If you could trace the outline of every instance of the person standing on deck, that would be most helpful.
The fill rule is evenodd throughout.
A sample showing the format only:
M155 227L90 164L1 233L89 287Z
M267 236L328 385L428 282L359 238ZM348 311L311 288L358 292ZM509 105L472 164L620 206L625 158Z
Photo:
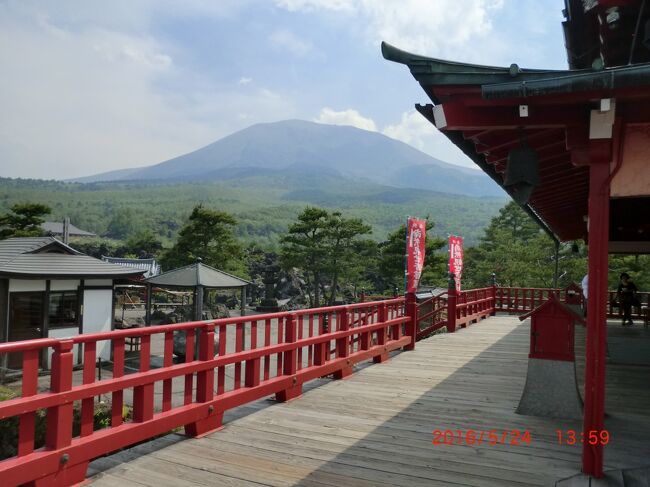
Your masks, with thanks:
M583 298L583 311L585 318L587 314L588 287L588 274L586 274L583 278L581 283Z
M626 324L632 325L633 323L631 317L631 309L636 300L636 296L637 288L627 273L622 273L620 276L620 281L617 292L619 303L623 310L623 319L622 326L626 326Z

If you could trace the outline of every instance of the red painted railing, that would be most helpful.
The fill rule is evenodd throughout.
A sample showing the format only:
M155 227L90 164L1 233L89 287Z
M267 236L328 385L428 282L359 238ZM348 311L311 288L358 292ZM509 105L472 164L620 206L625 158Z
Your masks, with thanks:
M405 299L399 298L384 301L263 315L166 325L77 336L70 339L46 339L0 344L0 354L22 352L23 374L21 397L0 402L0 419L19 417L19 433L16 456L0 461L0 477L2 485L70 485L83 481L89 460L183 426L188 435L199 436L220 428L225 410L274 394L279 402L293 399L301 394L303 382L329 375L340 378L352 374L352 365L364 360L385 361L392 350L411 347L415 338L414 320L405 314ZM111 395L112 412L110 428L94 430L93 419L95 397ZM107 341L111 344L113 359L112 377L96 381L95 372L97 349ZM49 392L37 391L39 356L53 349ZM138 371L125 374L125 342L126 338L140 338ZM47 409L45 446L36 449L35 440L36 411ZM173 334L179 331L186 332L185 362L175 364L173 358ZM133 420L126 423L121 416L126 393L133 391ZM81 403L81 424L79 436L72 437L73 409L76 402ZM79 377L73 375L73 349L79 346L83 359L83 370ZM161 349L162 367L151 367L152 347ZM219 340L219 354L214 353L214 336ZM156 404L154 388L159 391L160 403ZM197 345L199 358L194 359Z
M447 326L448 322L447 309L448 311L447 292L445 291L421 302L417 304L418 314L417 320L418 322L418 330L416 336L418 340L429 335L443 327Z
M649 319L650 315L648 311L650 307L650 292L637 292L638 306L632 306L631 313L632 319L645 320ZM622 318L623 313L623 309L620 305L616 291L608 291L607 314L609 318Z
M386 361L391 350L412 350L417 340L445 326L450 333L499 311L521 313L532 310L554 294L575 299L575 290L487 287L458 293L452 288L418 304L413 293L401 298L306 310L122 330L106 333L81 335L68 339L46 339L0 344L0 354L22 353L23 373L21 397L0 403L0 419L19 417L19 430L16 456L0 461L1 485L70 485L83 481L89 460L183 426L189 436L201 436L222 426L224 411L273 394L279 402L299 397L304 382L329 375L339 379L351 374L353 365L363 360ZM95 398L107 395L111 397L111 427L95 430L93 420ZM95 366L98 349L107 342L111 343L113 376L96 381ZM53 350L49 392L38 391L38 375L41 356ZM127 374L125 342L135 340L139 342L137 371ZM173 340L175 332L186 332L185 362L173 363ZM47 410L45 445L39 448L35 444L36 412ZM122 416L126 393L132 393L133 413L131 421L125 421ZM78 347L83 358L81 375L73 375L73 347ZM72 434L74 404L80 404L80 429L77 437ZM157 354L161 363L152 368L151 358ZM214 353L215 335L218 339L218 355Z
M552 294L556 294L562 302L571 300L571 289L579 291L573 295L573 300L580 305L583 299L580 289L574 285L564 289L544 288L530 288L496 287L496 311L521 314L532 310L549 299ZM638 306L633 306L631 315L633 319L647 320L649 316L648 309L650 305L650 292L637 292ZM618 302L617 291L608 290L607 314L608 318L621 318L623 311Z
M468 290L457 293L454 288L420 302L417 306L417 316L418 326L417 339L421 339L446 326L448 332L453 332L459 327L463 328L474 322L495 314L495 288L490 286L485 288Z
M465 327L473 322L477 322L484 318L494 314L495 310L495 287L484 288L462 291L456 295L456 326Z
M542 288L527 288L505 287L496 287L496 292L495 307L496 311L520 314L523 314L534 309L549 299L553 294L557 295L561 301L565 301L566 297L566 289Z

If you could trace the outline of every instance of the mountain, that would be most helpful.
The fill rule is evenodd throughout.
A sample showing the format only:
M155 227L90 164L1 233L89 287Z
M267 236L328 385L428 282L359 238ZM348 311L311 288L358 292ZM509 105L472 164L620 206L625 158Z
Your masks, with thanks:
M77 182L139 181L181 182L186 181L226 181L267 174L277 176L297 173L316 176L324 175L360 181L365 180L394 187L424 189L432 191L479 196L504 196L502 190L488 177L479 171L442 162L406 144L377 133L346 126L329 125L299 120L288 120L280 122L257 124L232 134L193 152L151 166L109 172L73 180Z

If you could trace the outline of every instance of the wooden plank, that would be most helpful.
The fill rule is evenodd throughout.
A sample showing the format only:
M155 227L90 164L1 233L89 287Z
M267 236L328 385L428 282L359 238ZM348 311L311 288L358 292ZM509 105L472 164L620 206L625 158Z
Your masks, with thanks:
M125 479L153 487L172 485L302 485L310 486L467 485L475 486L544 485L579 472L580 446L557 445L556 429L581 429L581 421L558 420L517 415L515 411L525 380L529 340L528 322L520 323L516 317L493 317L452 334L441 334L419 342L413 352L391 354L391 360L383 364L355 366L356 373L345 381L319 380L307 385L301 399L281 404L260 400L228 413L226 428L205 438L150 447L138 457L123 454L116 460L104 460L102 476L95 481L100 485L120 484ZM644 465L650 455L650 413L646 407L650 399L646 368L609 365L607 378L609 390L607 426L613 441L605 448L607 468ZM531 445L500 445L431 445L432 429L496 431L529 430L532 435ZM576 339L578 379L583 372L584 337L579 327Z

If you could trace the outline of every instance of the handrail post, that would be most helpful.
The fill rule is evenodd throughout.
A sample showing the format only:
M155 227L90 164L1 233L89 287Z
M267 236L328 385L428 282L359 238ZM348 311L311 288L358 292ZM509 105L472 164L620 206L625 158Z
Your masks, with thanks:
M377 330L377 346L384 346L384 351L379 355L373 357L373 363L381 363L385 362L389 359L389 355L385 347L386 343L386 339L388 330L387 327L383 327ZM384 302L378 305L378 323L385 323L388 319L387 306Z
M417 298L415 292L407 292L405 295L405 311L409 319L406 323L406 333L411 339L410 343L404 347L404 351L409 351L414 350L417 336L418 324L418 317Z
M338 360L344 359L345 363L340 370L334 372L334 379L342 379L352 375L352 367L348 358L349 354L349 350L350 336L341 337L336 339L336 356ZM345 331L349 330L349 308L345 307L342 312L337 315L337 331Z
M296 375L297 369L297 351L295 347L283 353L283 365L282 370L284 376L293 376L293 381L290 387L276 393L276 400L279 402L285 402L296 398L300 396L302 392L302 384L298 384ZM295 343L297 340L297 324L296 315L293 313L286 318L285 327L285 343Z
M73 403L69 402L48 408L47 413L46 425L45 448L49 450L61 450L71 445L72 439ZM58 342L54 347L52 358L51 381L51 392L56 393L66 392L72 389L73 357L73 340L65 339ZM60 458L59 470L55 473L40 479L44 486L56 483L56 485L72 485L83 482L89 461L75 461L75 457L63 452Z
M492 299L490 316L494 316L496 315L497 305L497 293L496 274L492 272L491 279L491 285Z
M72 429L69 427L72 423L73 409L73 402L52 407L47 410L47 424L45 444L48 449L60 449L70 445L72 437ZM55 393L65 392L70 390L72 386L73 355L72 350L73 344L73 340L63 340L55 345L52 357L51 384L51 391Z
M448 289L448 294L447 327L447 332L452 333L456 331L456 319L457 313L456 309L457 301L457 295L456 288L455 277L454 273L449 272Z
M210 405L205 408L205 417L187 425L184 427L186 435L192 437L201 437L218 430L222 428L223 411L215 411L214 406ZM197 372L196 399L196 403L202 403L211 402L214 397L214 368ZM198 360L203 362L213 360L214 358L214 347L215 327L214 323L209 323L200 328Z
M148 383L134 387L133 392L133 422L145 422L153 419L154 409L154 383ZM145 335L141 337L139 358L140 360L139 372L145 372L150 370L151 342L151 335Z
M314 351L313 362L315 366L319 366L324 365L329 357L329 341L322 341L314 345ZM319 324L318 329L318 335L322 337L328 334L327 330L325 330L323 322L324 320L322 315L318 315L318 320Z

